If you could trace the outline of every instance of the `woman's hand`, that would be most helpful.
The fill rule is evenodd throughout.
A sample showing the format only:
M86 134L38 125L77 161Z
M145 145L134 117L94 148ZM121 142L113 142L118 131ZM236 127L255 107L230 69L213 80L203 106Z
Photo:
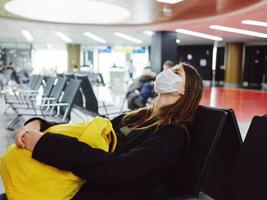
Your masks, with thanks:
M43 135L43 133L33 129L31 129L26 132L22 138L22 140L25 146L23 147L31 151L33 151L33 150L35 146L39 140Z
M38 130L40 130L40 126L41 124L40 120L36 119L37 120L34 120L28 123L23 127L20 129L18 129L16 136L16 143L18 147L25 148L25 145L22 139L26 132L27 132L32 129L40 131Z
M42 136L44 134L34 129L33 129L26 127L22 127L18 132L16 136L16 143L18 147L26 148L27 149L31 151L33 151L34 148L36 144Z

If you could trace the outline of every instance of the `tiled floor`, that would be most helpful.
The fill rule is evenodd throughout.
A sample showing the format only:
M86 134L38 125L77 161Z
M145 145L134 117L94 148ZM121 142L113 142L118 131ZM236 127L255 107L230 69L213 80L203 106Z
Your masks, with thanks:
M266 92L247 90L230 89L220 88L206 88L204 92L203 98L200 104L214 107L229 108L233 108L236 114L238 122L243 138L245 138L246 133L251 120L254 115L262 115L267 113L267 94ZM107 107L109 113L120 110L121 109L126 87L118 85L120 86L113 86L112 88L106 87L101 87L95 88L95 92L99 101L100 111L101 114L107 114L101 102L105 100ZM0 98L0 131L1 129L0 138L0 154L2 154L9 144L14 143L15 132L9 131L6 130L7 124L12 120L14 116L10 110L7 115L3 113L6 107L4 103L2 98ZM0 193L5 192L2 185L0 182ZM123 108L126 109L126 103Z

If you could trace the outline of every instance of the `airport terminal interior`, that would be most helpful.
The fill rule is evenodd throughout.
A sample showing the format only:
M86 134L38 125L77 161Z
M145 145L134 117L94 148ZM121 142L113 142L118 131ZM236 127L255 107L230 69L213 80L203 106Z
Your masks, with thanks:
M0 0L0 155L4 154L9 146L14 143L17 130L21 128L28 119L35 116L61 123L84 123L99 116L110 119L137 109L152 105L159 95L154 89L154 84L158 74L180 63L190 64L197 69L203 81L204 88L199 110L194 121L189 125L189 134L192 134L192 145L191 164L198 162L192 171L197 181L192 184L192 195L199 199L219 200L264 199L262 188L267 179L266 167L267 163L263 161L267 153L266 143L267 137L267 0L261 0L67 0ZM0 195L7 191L1 180ZM228 195L235 190L235 197ZM197 131L199 136L193 135Z

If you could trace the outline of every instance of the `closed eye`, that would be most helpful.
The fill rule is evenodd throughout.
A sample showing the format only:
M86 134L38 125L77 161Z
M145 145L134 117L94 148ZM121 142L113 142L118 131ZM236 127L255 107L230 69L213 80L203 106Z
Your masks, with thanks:
M174 73L178 75L181 75L180 72L181 74L180 69L174 69Z

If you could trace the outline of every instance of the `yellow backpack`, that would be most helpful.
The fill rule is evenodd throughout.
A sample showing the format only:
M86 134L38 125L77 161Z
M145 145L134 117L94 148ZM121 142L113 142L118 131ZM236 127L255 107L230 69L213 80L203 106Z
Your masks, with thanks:
M32 153L25 149L19 148L14 144L9 147L0 159L0 171L8 199L9 200L67 200L72 198L84 183L85 181L76 176L70 172L61 170L47 165L33 159L32 158ZM114 151L116 146L117 140L111 123L108 119L97 117L90 122L77 124L64 124L52 126L45 131L45 133L50 132L66 135L77 138L81 141L86 143L92 147L95 148L101 149L107 152L110 151Z

